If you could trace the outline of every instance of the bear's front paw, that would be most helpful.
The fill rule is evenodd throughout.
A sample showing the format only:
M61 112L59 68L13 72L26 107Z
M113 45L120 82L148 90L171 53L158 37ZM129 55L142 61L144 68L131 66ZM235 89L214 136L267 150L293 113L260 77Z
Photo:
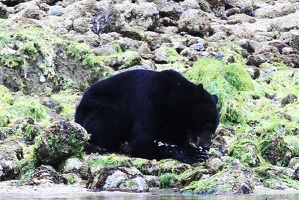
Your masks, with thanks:
M208 155L206 151L187 150L180 150L178 151L172 151L173 158L185 163L192 164L200 162L204 162L208 157Z
M189 163L193 164L199 162L203 162L208 159L208 155L207 151L204 151L200 149L193 149L186 152L186 159L190 161Z
M87 144L85 147L84 151L88 154L93 153L98 153L102 154L107 153L107 150L104 148L97 145L91 144Z

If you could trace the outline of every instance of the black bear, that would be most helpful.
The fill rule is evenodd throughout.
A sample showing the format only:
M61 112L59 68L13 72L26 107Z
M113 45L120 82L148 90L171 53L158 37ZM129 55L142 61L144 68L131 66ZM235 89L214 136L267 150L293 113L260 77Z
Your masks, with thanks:
M132 156L150 159L157 159L172 158L187 163L191 164L204 161L207 157L207 152L210 148L211 138L217 127L219 122L219 114L216 106L218 99L216 95L211 95L204 89L202 84L196 85L190 82L179 73L172 70L167 70L159 72L148 70L133 70L121 73L96 83L89 88L83 96L81 101L76 110L75 121L83 126L91 135L90 143L93 147L97 147L98 151L117 152L122 143L128 142L131 149L130 153Z

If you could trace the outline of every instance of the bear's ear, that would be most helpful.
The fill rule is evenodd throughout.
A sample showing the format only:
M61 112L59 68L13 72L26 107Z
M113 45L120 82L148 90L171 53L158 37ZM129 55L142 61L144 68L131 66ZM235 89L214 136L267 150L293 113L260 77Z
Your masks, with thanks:
M216 105L218 103L218 99L217 95L213 94L212 97L213 100Z
M201 83L197 85L196 90L197 95L198 94L202 94L204 90L203 87L203 83L202 85Z

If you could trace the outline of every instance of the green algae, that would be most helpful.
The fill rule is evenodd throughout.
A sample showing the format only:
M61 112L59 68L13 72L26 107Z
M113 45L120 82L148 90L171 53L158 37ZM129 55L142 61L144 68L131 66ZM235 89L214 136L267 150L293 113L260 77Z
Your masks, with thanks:
M75 113L76 107L78 103L82 97L82 93L80 92L76 92L72 90L64 90L66 91L62 91L56 94L52 94L51 97L51 98L57 102L59 102L59 104L62 108L60 112L58 113L62 116L70 120L73 120L73 117Z
M162 189L173 188L177 186L178 179L177 179L175 174L170 173L166 173L164 174L160 177L159 188Z
M260 154L258 152L257 142L257 138L247 137L246 136L239 139L238 139L232 144L230 146L228 154L229 155L240 160L241 162L247 166L253 167L255 166L259 166L262 161Z
M264 186L273 189L277 189L276 185L286 184L287 186L298 190L299 188L299 184L297 180L293 180L291 175L289 169L285 167L279 167L271 165L264 165L253 169L257 174L263 178L263 182Z
M202 83L207 91L218 96L218 107L220 111L221 118L221 122L228 125L234 123L246 124L244 113L245 105L245 100L240 93L254 90L254 86L253 81L248 73L242 64L237 63L227 64L221 61L209 58L202 58L195 62L194 66L188 70L186 74L187 78L193 82L198 83Z
M19 66L23 69L27 69L30 64L36 61L38 66L44 64L47 66L53 66L53 58L55 55L54 50L52 45L53 41L47 34L40 29L36 28L29 28L27 29L22 29L14 31L10 30L8 31L0 31L0 46L1 52L0 63L4 66L10 68L18 68ZM41 57L42 60L37 58Z
M127 164L131 165L131 160L130 158L126 156L122 156L114 154L109 154L105 155L102 155L97 158L93 159L92 161L88 163L88 167L89 169L94 166L99 166L99 165L103 167L110 166L114 166L129 165Z
M167 63L171 64L179 62L180 63L186 60L186 58L185 58L178 53L174 48L166 48L167 62Z
M34 152L37 159L40 164L49 164L54 166L58 165L64 161L68 157L74 156L75 157L82 157L84 148L87 143L89 136L82 127L78 125L78 126L74 123L67 121L61 121L53 123L49 128L46 129L37 136L35 141Z
M49 116L44 106L40 103L39 98L35 97L27 96L20 96L18 97L17 97L11 107L7 109L8 115L11 116L15 117L16 116L19 118L32 118L34 121L39 122L43 121L44 120L49 120Z
M104 57L95 55L92 51L90 47L85 43L69 42L68 41L66 48L66 52L75 58L76 61L78 61L82 62L82 65L88 68L95 69L95 71L99 71L99 67L104 66L105 66L105 61Z
M20 93L15 93L15 97L13 97L9 90L5 87L1 85L0 86L1 95L0 106L1 110L0 117L0 127L6 127L10 125L12 125L18 120L28 118L33 119L35 123L36 122L46 123L48 122L50 118L47 112L45 107L41 104L39 98L30 96L24 95ZM28 131L30 132L30 127L28 127Z

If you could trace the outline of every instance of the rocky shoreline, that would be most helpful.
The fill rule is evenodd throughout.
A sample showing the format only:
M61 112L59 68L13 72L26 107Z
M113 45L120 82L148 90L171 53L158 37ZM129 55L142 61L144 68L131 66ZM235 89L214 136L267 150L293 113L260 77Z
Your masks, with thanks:
M184 194L256 194L269 187L269 191L294 192L299 190L299 113L294 111L299 110L299 0L244 0L184 0L178 1L156 0L151 1L93 0L0 0L0 192L43 191L43 186L49 186L44 192L59 191L57 187L74 192L103 191L147 192L152 190L169 189ZM101 79L123 71L138 68L156 70L173 69L181 73L194 83L202 83L209 92L218 95L221 118L221 124L214 135L209 159L204 163L190 165L168 159L159 161L133 158L118 154L87 154L82 151L88 139L88 135L81 127L74 123L74 112L84 91L92 84ZM22 186L10 185L12 179ZM124 155L128 145L123 143Z

